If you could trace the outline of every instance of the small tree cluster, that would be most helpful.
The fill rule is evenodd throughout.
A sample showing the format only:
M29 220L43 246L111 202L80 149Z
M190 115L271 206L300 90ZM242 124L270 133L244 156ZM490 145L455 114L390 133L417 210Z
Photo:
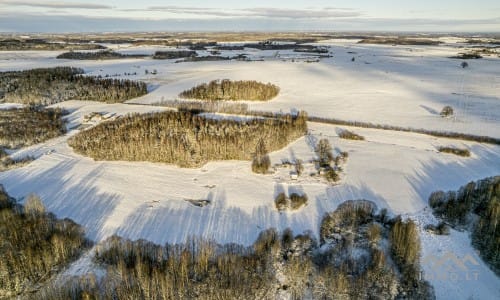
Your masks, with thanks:
M263 139L259 139L257 143L255 153L252 162L252 171L255 173L263 174L267 173L268 170L271 164L271 162Z
M267 101L277 96L279 92L279 87L270 83L266 84L255 81L233 81L226 79L220 81L216 80L212 81L207 84L202 84L185 91L178 95L182 98L207 100L212 101L225 100L229 101L234 100Z
M277 210L282 211L289 210L289 209L293 210L297 210L303 206L307 205L308 198L306 194L291 193L289 197L287 197L285 193L282 192L277 195L275 199L275 206Z
M454 154L458 156L466 157L470 157L471 154L469 150L467 149L462 149L454 147L444 147L444 146L438 148L438 151L444 153Z

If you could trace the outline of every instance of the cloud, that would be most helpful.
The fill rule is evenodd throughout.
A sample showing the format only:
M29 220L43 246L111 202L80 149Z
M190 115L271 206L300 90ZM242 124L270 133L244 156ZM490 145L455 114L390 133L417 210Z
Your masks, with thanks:
M157 31L225 31L229 30L234 31L305 31L309 30L362 32L367 31L387 31L450 32L497 32L500 27L500 18L468 19L427 19L409 18L405 19L385 18L350 17L333 19L319 18L298 19L276 18L262 18L257 20L253 17L215 18L211 19L203 18L167 18L156 20L150 20L120 17L93 17L76 15L12 13L0 18L0 32L46 32L61 33L84 32L96 32Z
M335 8L331 7L320 9L315 8L299 9L294 9L272 8L261 7L241 9L230 9L189 7L177 6L151 6L146 10L153 11L160 11L175 14L182 14L212 17L247 17L297 19L320 18L322 19L335 18L354 17L361 16L361 13L353 9L341 8Z
M113 8L112 6L99 4L83 3L85 2L77 3L72 3L59 1L57 2L48 2L34 1L12 0L0 0L0 4L11 6L25 6L42 8L63 9L109 9Z

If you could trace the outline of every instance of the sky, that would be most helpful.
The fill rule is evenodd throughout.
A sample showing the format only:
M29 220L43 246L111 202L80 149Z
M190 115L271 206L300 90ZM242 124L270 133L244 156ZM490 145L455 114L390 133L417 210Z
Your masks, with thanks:
M496 0L420 0L416 1L394 0L340 0L295 0L281 1L271 0L259 1L255 0L237 1L220 0L212 1L190 0L177 1L159 0L124 0L120 1L70 0L51 1L47 0L0 0L0 32L114 32L137 31L409 31L432 32L500 32L500 1Z

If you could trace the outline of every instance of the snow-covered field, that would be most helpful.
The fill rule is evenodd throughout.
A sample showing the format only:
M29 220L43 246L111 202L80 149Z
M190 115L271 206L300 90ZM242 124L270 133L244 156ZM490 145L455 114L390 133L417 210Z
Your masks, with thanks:
M69 217L85 227L90 238L99 241L114 234L134 239L142 238L158 243L185 241L190 236L199 235L219 241L251 244L262 230L272 227L279 229L291 228L297 233L309 231L316 235L323 215L333 210L344 201L354 199L368 199L395 214L404 214L417 220L422 227L434 220L427 204L427 197L435 190L456 189L469 181L500 174L500 146L432 137L419 134L309 123L310 134L296 141L284 149L270 154L273 164L298 158L306 162L314 158L314 146L319 139L328 138L336 152L346 151L350 154L338 185L329 185L306 174L293 181L283 169L275 174L257 175L251 172L250 162L242 161L211 162L199 169L183 169L172 165L129 162L97 162L74 153L67 143L67 139L77 132L84 116L92 112L121 114L163 110L149 105L115 104L111 105L93 102L69 101L57 105L70 110L68 135L14 152L13 157L33 155L38 159L25 167L0 174L0 181L12 196L22 199L32 192L40 195L48 210L60 217ZM82 67L92 75L119 74L124 78L144 80L151 84L152 92L146 96L128 102L146 104L176 98L180 91L213 79L248 79L274 83L281 87L280 95L274 100L264 103L250 103L251 108L272 111L302 109L315 116L492 136L500 139L500 58L491 58L469 61L470 68L460 68L461 61L447 58L462 51L454 45L434 46L380 46L355 44L351 41L328 41L333 58L326 58L317 63L282 61L283 57L296 53L281 51L234 51L250 54L252 58L266 57L266 61L175 63L169 61L146 59L125 59L105 61L66 61L53 58L60 52L0 52L0 71L66 65ZM466 234L453 231L450 236L434 236L422 230L423 256L437 255L451 251L460 257L471 254L478 260L479 281L465 280L458 283L451 280L431 279L439 299L500 299L500 281L476 255ZM274 196L280 192L304 191L309 199L307 206L295 212L278 212L274 206ZM437 152L437 147L450 145L469 149L473 155L467 158ZM341 129L349 129L365 137L366 141L351 141L338 138ZM455 107L456 118L444 119L438 115L444 104ZM132 53L150 53L156 50L149 47L123 47L117 50ZM185 200L211 200L210 205L200 208ZM157 75L145 74L146 69L159 71ZM136 76L122 76L136 72Z

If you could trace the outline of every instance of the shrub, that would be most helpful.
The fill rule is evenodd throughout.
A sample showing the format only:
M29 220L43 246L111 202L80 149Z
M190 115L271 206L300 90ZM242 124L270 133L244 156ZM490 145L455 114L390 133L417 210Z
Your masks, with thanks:
M292 193L290 196L290 206L292 210L296 210L303 206L307 204L308 198L306 194L302 194L302 195L296 193Z
M267 155L267 150L263 139L260 139L257 143L255 153L252 162L252 171L255 173L265 174L268 170L271 164L271 162L268 153Z
M336 182L340 180L340 176L338 174L333 168L329 167L330 168L326 168L324 175L325 179L330 182Z
M440 114L442 117L446 117L451 116L454 114L454 111L452 107L450 106L446 106L441 110Z
M469 150L467 149L461 149L453 147L440 147L439 146L438 151L444 153L454 154L458 156L466 157L470 157L471 154Z
M348 130L343 130L339 133L339 137L343 139L358 140L362 140L366 139L364 137L353 132Z
M298 159L296 159L295 162L295 170L298 176L300 176L303 172L304 168L302 160Z
M285 194L286 193L281 193L277 195L275 199L275 205L277 209L277 210L282 211L287 210L289 206L288 200Z
M267 101L277 96L279 92L279 88L277 86L270 83L266 84L255 81L233 81L227 79L220 81L216 80L212 81L207 84L202 84L191 89L183 92L179 95L182 98L216 101L221 100L239 100L262 101Z

